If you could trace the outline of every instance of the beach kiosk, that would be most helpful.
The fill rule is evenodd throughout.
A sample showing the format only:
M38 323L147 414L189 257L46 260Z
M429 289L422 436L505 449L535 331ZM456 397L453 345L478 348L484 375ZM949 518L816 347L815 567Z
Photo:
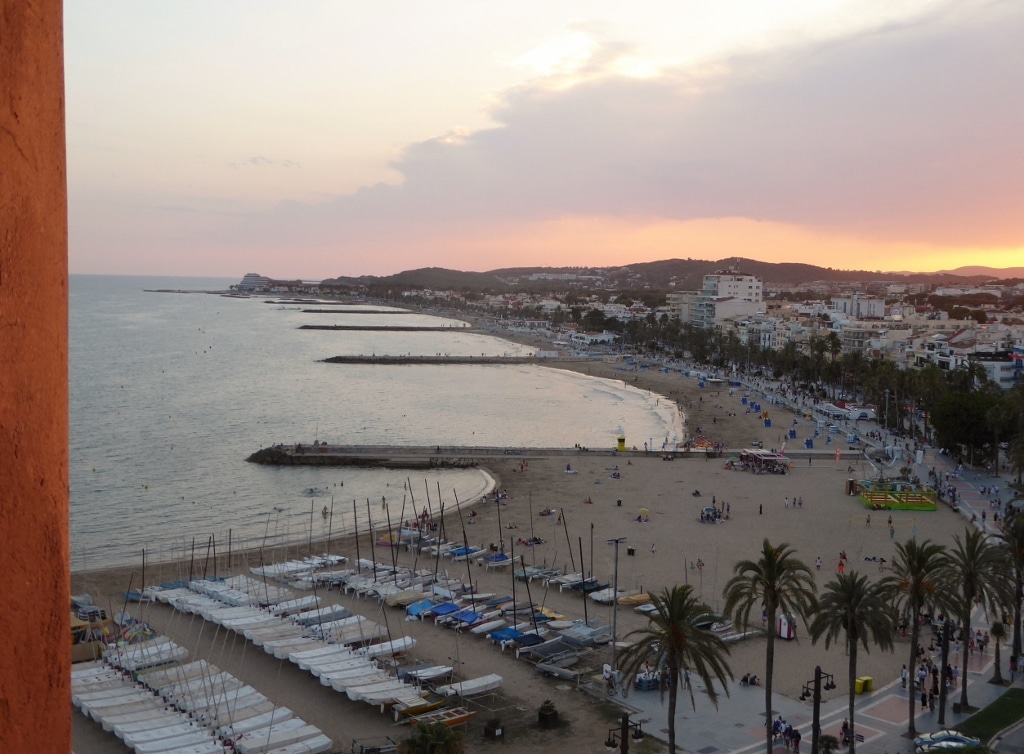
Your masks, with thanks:
M793 640L795 637L795 619L793 615L782 614L778 616L777 626L778 630L777 632L779 637L786 640Z

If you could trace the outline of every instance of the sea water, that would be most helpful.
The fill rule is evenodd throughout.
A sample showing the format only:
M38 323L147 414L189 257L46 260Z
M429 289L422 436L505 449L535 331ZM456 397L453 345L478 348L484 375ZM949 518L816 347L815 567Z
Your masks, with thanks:
M380 531L389 513L394 526L430 501L431 507L478 500L493 484L482 469L416 470L265 466L244 462L249 454L270 444L323 441L336 444L446 445L492 447L612 447L620 433L639 442L679 441L682 430L673 402L618 382L535 365L410 365L328 364L321 360L334 355L528 355L533 349L495 337L462 331L459 320L415 314L306 314L294 303L196 293L148 292L154 290L221 291L237 280L74 276L70 277L71 563L74 570L140 563L144 547L150 561L188 557L194 544L200 555L215 541L219 553L227 549L229 535L235 548L292 542L375 526ZM298 329L302 324L452 326L451 332L320 331Z

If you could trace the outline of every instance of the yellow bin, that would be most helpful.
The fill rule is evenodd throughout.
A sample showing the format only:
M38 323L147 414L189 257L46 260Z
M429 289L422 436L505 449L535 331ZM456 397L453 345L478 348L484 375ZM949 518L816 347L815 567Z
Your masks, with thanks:
M867 693L873 691L873 677L868 677L866 676L861 678L864 682L864 692Z
M855 680L855 693L859 695L860 694L864 693L864 678L859 678Z
M626 444L626 437L623 435L619 435L617 438L617 451L627 451Z

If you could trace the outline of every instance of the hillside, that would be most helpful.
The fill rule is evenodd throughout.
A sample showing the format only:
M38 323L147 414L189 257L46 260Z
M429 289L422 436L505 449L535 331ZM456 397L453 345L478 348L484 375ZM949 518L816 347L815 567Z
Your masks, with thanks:
M391 287L398 289L425 288L442 290L479 291L498 291L513 288L536 291L565 289L566 280L529 280L532 275L574 275L592 278L590 286L615 289L694 290L700 287L704 275L734 267L743 273L755 275L770 284L799 284L817 281L832 282L865 282L882 281L911 283L968 285L1024 277L1024 268L998 269L974 266L930 273L908 273L837 269L797 263L773 263L734 257L720 260L672 259L632 264L620 267L540 267L502 268L484 272L461 271L435 267L404 271L390 276L339 277L323 280L324 283L348 286Z

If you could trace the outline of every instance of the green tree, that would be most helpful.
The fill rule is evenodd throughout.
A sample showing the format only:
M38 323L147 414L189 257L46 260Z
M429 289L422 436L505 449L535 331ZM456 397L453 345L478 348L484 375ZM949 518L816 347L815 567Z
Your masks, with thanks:
M412 735L402 741L399 747L400 754L464 754L465 748L462 734L440 722L436 722L428 725L416 725Z
M826 734L820 736L818 742L820 751L824 754L832 754L839 749L840 743L837 737Z
M919 543L913 538L904 543L896 543L896 555L891 565L892 575L879 582L880 586L887 598L902 611L911 633L910 654L907 666L910 679L916 678L916 665L920 632L919 617L925 612L931 612L937 607L944 607L946 603L941 577L945 563L945 549L929 540ZM908 686L909 717L908 736L912 738L916 735L914 716L916 699L912 682Z
M931 421L936 433L938 444L952 449L963 447L980 460L991 454L992 446L991 441L992 435L986 419L988 412L998 401L998 397L987 392L973 391L975 392L950 392L940 399L932 410Z
M766 665L764 677L766 722L771 720L772 706L771 702L777 615L781 614L805 618L814 611L816 586L811 572L807 565L795 557L795 552L788 544L772 545L767 538L763 542L762 552L758 560L742 560L734 566L734 575L725 585L725 610L741 626L748 626L751 611L760 607L765 611L767 636ZM772 753L772 736L770 726L766 726L766 754Z
M828 336L824 339L832 362L835 362L842 349L842 342L837 333L834 330L829 332Z
M999 538L1002 545L1012 566L1012 580L1011 587L1012 591L1010 605L1013 617L1013 633L1011 654L1017 658L1021 658L1022 642L1022 597L1024 597L1024 513L1011 509L1001 523Z
M669 752L676 752L675 722L678 690L683 687L683 671L689 668L704 685L709 700L717 706L718 695L713 683L716 679L728 695L726 680L733 677L725 659L730 651L717 634L697 628L694 624L694 619L712 610L695 596L691 585L677 585L658 594L650 594L654 612L648 614L650 621L647 626L630 632L624 639L635 641L619 658L626 678L633 678L652 655L657 658L655 667L668 676L668 730ZM689 688L691 704L695 706L692 682Z
M994 608L1000 613L1010 603L1009 576L1009 563L1006 551L978 529L966 529L963 539L958 535L954 535L954 545L946 554L943 579L949 586L951 612L956 615L969 638L971 631L971 615L975 607L979 605L987 611ZM960 705L964 709L969 708L966 666L962 678Z
M1001 616L997 616L997 620L992 623L990 627L990 635L994 643L994 672L990 683L1001 685L1005 682L1001 673L1001 656L1000 649L1001 643L1006 639L1006 627Z
M1024 449L1024 434L1021 434L1008 444L1007 456L1012 472L1017 474L1017 485L1020 486L1024 481Z
M824 636L826 649L842 635L848 657L848 715L851 741L849 751L853 754L855 747L855 724L854 709L857 666L858 645L862 646L865 652L870 652L869 640L885 651L892 651L895 632L892 610L879 584L871 584L863 574L852 571L840 574L826 585L809 630L815 644Z

